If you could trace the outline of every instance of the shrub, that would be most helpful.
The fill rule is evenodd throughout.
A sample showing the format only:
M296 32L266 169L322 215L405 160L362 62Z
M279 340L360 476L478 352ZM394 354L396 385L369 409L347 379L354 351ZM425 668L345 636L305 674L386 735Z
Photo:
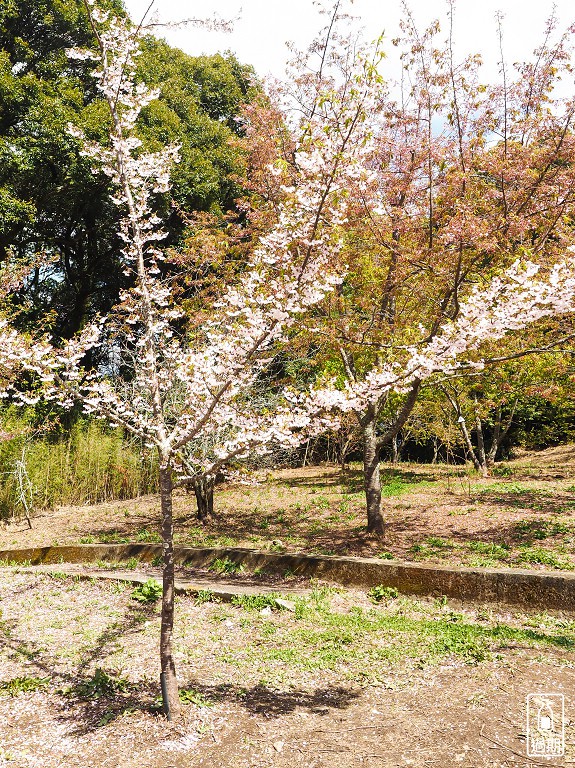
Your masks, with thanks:
M228 575L243 572L245 569L241 563L237 563L227 558L222 559L216 558L211 565L210 569L221 575Z
M396 599L399 595L398 589L388 586L378 585L371 588L367 595L375 602L380 602L384 600Z
M109 696L126 691L129 682L124 678L106 673L103 669L97 668L92 678L78 685L75 690L79 695L85 698L98 698L102 696Z

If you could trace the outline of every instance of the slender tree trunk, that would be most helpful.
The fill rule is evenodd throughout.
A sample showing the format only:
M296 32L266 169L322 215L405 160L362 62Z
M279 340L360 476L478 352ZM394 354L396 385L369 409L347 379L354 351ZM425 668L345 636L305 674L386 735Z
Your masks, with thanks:
M346 471L347 459L348 452L353 439L353 435L352 435L343 440L340 449L340 454L339 461L342 473Z
M432 462L430 462L434 465L437 464L438 459L439 447L439 441L438 439L435 435L433 438L433 455Z
M477 400L475 400L475 425L477 441L477 455L479 462L479 469L484 477L488 477L488 467L481 419L478 407Z
M466 448L475 468L479 472L483 471L482 470L481 464L473 446L473 444L464 418L461 413L458 418L458 422L465 444Z
M502 407L498 405L497 415L492 443L487 455L487 463L488 467L493 466L497 452L501 444L507 435L510 429L518 402L518 398L516 398L514 402L509 416L505 425L502 424Z
M501 404L497 408L497 413L495 421L491 445L486 454L487 467L493 466L500 441L501 433L502 411Z
M201 477L195 480L193 486L197 504L197 515L198 519L202 524L206 524L213 515L214 483L214 478Z
M396 434L392 439L392 464L395 465L399 462L399 458L400 454L399 449L399 440Z
M379 450L375 428L375 419L371 419L364 427L363 445L364 481L367 506L368 531L380 535L384 534L384 522L381 510L381 485L379 459Z
M486 472L485 455L483 455L483 465L475 450L468 430L467 425L459 404L455 398L444 388L443 391L458 417L457 422L463 437L468 454L471 459L476 470L486 476ZM479 421L479 429L481 425ZM481 438L482 440L482 431ZM479 433L478 438L479 441Z
M180 705L173 650L174 592L174 564L173 541L172 496L172 481L170 468L160 468L160 477L161 508L162 516L163 568L163 589L161 619L160 651L164 713L171 720L177 719L180 714Z

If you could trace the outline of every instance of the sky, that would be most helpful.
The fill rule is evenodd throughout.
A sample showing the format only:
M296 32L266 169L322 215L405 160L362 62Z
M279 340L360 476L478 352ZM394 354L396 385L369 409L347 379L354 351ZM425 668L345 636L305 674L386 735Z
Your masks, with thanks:
M285 42L292 41L300 48L305 48L325 22L320 16L313 0L204 0L200 3L187 0L154 0L161 21L177 21L193 16L208 16L215 13L226 19L237 19L230 34L204 31L190 26L182 29L163 29L162 34L173 45L193 55L229 50L233 51L241 62L253 65L258 75L282 77L289 54ZM553 6L552 0L457 0L454 33L458 54L481 53L485 63L486 74L490 77L496 72L500 56L495 15L500 10L504 15L504 44L505 58L508 64L528 58L533 49L542 39L545 22ZM392 50L391 39L397 35L402 11L401 0L355 0L350 11L360 18L355 24L364 28L365 37L370 41L385 32L384 50ZM420 28L436 18L443 20L442 27L447 31L446 0L409 0L408 4ZM561 31L575 21L575 5L572 0L554 0ZM140 20L151 0L124 0L134 20Z

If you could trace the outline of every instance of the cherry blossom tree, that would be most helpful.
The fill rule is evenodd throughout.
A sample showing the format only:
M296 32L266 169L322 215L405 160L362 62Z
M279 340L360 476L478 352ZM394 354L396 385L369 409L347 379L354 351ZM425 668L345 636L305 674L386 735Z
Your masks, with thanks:
M370 73L360 61L354 73L356 88L351 99L321 80L314 91L315 102L304 117L289 167L280 164L271 171L279 180L281 192L273 227L259 239L238 282L228 285L199 324L192 324L182 333L181 314L173 299L163 264L161 223L154 211L154 197L169 190L170 167L178 159L178 148L171 145L155 153L143 152L135 124L141 109L158 95L134 79L139 35L130 24L109 15L88 2L98 51L72 50L69 55L96 61L95 80L110 109L112 124L109 147L90 142L77 127L70 128L98 170L110 176L116 190L114 201L124 214L120 231L125 269L134 283L108 317L88 327L56 354L49 395L69 404L78 400L87 411L127 430L158 450L163 552L163 584L160 655L165 710L169 717L177 717L180 710L172 640L174 616L174 574L172 490L180 484L210 482L221 467L251 452L263 452L275 444L296 445L308 431L332 423L318 411L305 407L305 395L299 393L296 404L288 400L260 403L251 394L278 345L284 344L296 320L321 301L343 278L335 267L351 177L358 189L370 179L360 158L365 146L366 100L370 92ZM84 371L81 363L87 351L99 343L107 346L109 364L95 371Z
M401 428L424 380L483 362L477 352L486 339L496 339L541 317L573 309L575 278L569 261L545 269L513 252L495 278L480 281L461 254L472 253L475 264L481 260L467 240L477 234L477 215L468 233L460 216L460 195L467 171L462 170L459 142L450 144L457 162L453 174L452 213L441 250L421 248L421 230L435 238L434 225L418 226L409 238L404 233L414 208L402 201L397 232L385 229L389 268L383 303L371 314L378 319L396 317L402 298L400 273L411 270L417 253L423 262L449 265L455 257L457 277L446 267L438 313L424 315L422 326L404 323L401 335L375 338L379 353L360 366L343 342L339 345L347 380L344 386L319 386L313 391L284 392L275 402L252 397L276 349L287 342L298 320L332 296L333 307L344 297L358 270L345 277L347 256L354 257L350 241L343 242L342 232L369 220L375 228L397 211L398 184L413 180L412 205L427 191L431 214L435 215L435 186L441 172L440 151L433 136L418 156L418 172L394 168L395 160L383 161L387 138L381 127L393 123L377 68L378 48L369 55L354 51L355 43L329 34L336 46L316 45L320 68L305 73L294 83L297 96L304 105L287 161L275 163L270 173L278 188L272 226L256 242L239 280L227 285L198 323L182 323L181 312L174 300L163 260L161 222L154 212L155 197L168 191L171 165L178 160L177 146L152 153L143 152L135 124L141 109L157 95L133 78L138 50L137 30L89 4L98 51L72 51L71 55L97 60L96 81L111 110L112 128L108 147L89 142L77 128L71 128L97 169L109 175L117 191L114 200L122 212L123 265L134 283L108 317L89 326L57 352L48 371L49 395L69 404L80 401L85 410L124 428L158 450L162 538L164 555L160 658L166 714L176 718L180 710L173 649L174 583L172 492L176 485L211 481L216 473L236 458L280 444L295 445L312 431L333 426L335 412L354 412L363 430L368 510L371 530L382 530L377 415L390 392L402 393L406 400L393 429ZM85 371L81 364L88 350L98 344L106 345L109 363L95 371ZM363 344L370 336L356 337L357 328L349 324L341 341ZM409 241L407 262L395 258L394 242L402 244ZM401 124L410 137L417 136L417 124L410 120ZM409 151L399 156L409 164Z
M362 433L368 530L381 535L384 530L379 473L379 452L404 428L425 382L432 386L436 373L453 374L465 362L472 366L500 356L480 349L482 342L522 328L546 314L572 311L572 256L575 177L574 99L561 98L554 89L561 77L569 77L572 65L571 30L556 40L555 20L551 19L532 61L517 65L514 73L505 65L503 37L499 83L482 85L479 58L472 55L457 63L453 49L453 6L444 43L437 22L421 34L406 9L402 33L395 43L401 53L402 80L385 88L380 82L371 117L373 154L366 160L375 177L367 192L352 191L345 246L340 253L348 271L342 289L326 297L324 321L315 328L315 338L325 338L330 371L336 354L340 360L339 384L321 389L318 402L341 396L341 407L354 413ZM392 419L383 426L382 414L389 413L390 396L396 405L398 391L403 398Z

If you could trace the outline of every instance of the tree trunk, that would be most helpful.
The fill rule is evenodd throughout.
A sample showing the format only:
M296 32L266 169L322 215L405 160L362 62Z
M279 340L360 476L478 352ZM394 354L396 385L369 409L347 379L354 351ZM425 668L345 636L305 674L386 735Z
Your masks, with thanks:
M480 473L482 470L481 464L473 446L469 432L464 418L459 411L458 423L465 442L465 444L468 454L472 461L475 469Z
M475 450L468 430L467 425L460 406L457 400L445 389L442 389L445 395L458 417L457 422L464 440L468 455L471 459L476 470L486 476L487 470L485 459L485 453L483 447L483 465ZM483 440L480 420L479 422L478 441L481 436L481 444ZM476 414L476 427L478 419Z
M367 506L368 531L381 536L384 532L384 522L381 510L381 486L379 460L379 449L375 429L375 418L364 425L363 446L364 480Z
M197 504L197 515L198 519L202 524L206 524L213 515L214 483L214 479L203 476L194 481L193 486Z
M160 468L160 477L161 508L162 516L163 570L163 587L161 621L160 649L162 692L164 712L169 720L177 719L180 715L180 705L172 643L173 637L174 605L174 564L173 541L172 496L172 481L170 468Z
M505 426L502 423L502 408L500 404L498 407L496 420L494 428L494 432L491 446L487 454L487 463L488 467L493 466L497 452L502 442L507 435L510 429L518 402L518 398L516 398L514 402Z
M434 465L437 464L439 451L439 441L438 439L435 435L433 438L433 455L432 462L430 462Z
M488 467L483 432L482 425L477 402L477 398L475 401L475 425L477 441L477 454L479 462L479 469L484 477L488 477Z
M399 442L398 435L395 435L392 439L392 464L395 465L399 462L400 453L399 448Z

